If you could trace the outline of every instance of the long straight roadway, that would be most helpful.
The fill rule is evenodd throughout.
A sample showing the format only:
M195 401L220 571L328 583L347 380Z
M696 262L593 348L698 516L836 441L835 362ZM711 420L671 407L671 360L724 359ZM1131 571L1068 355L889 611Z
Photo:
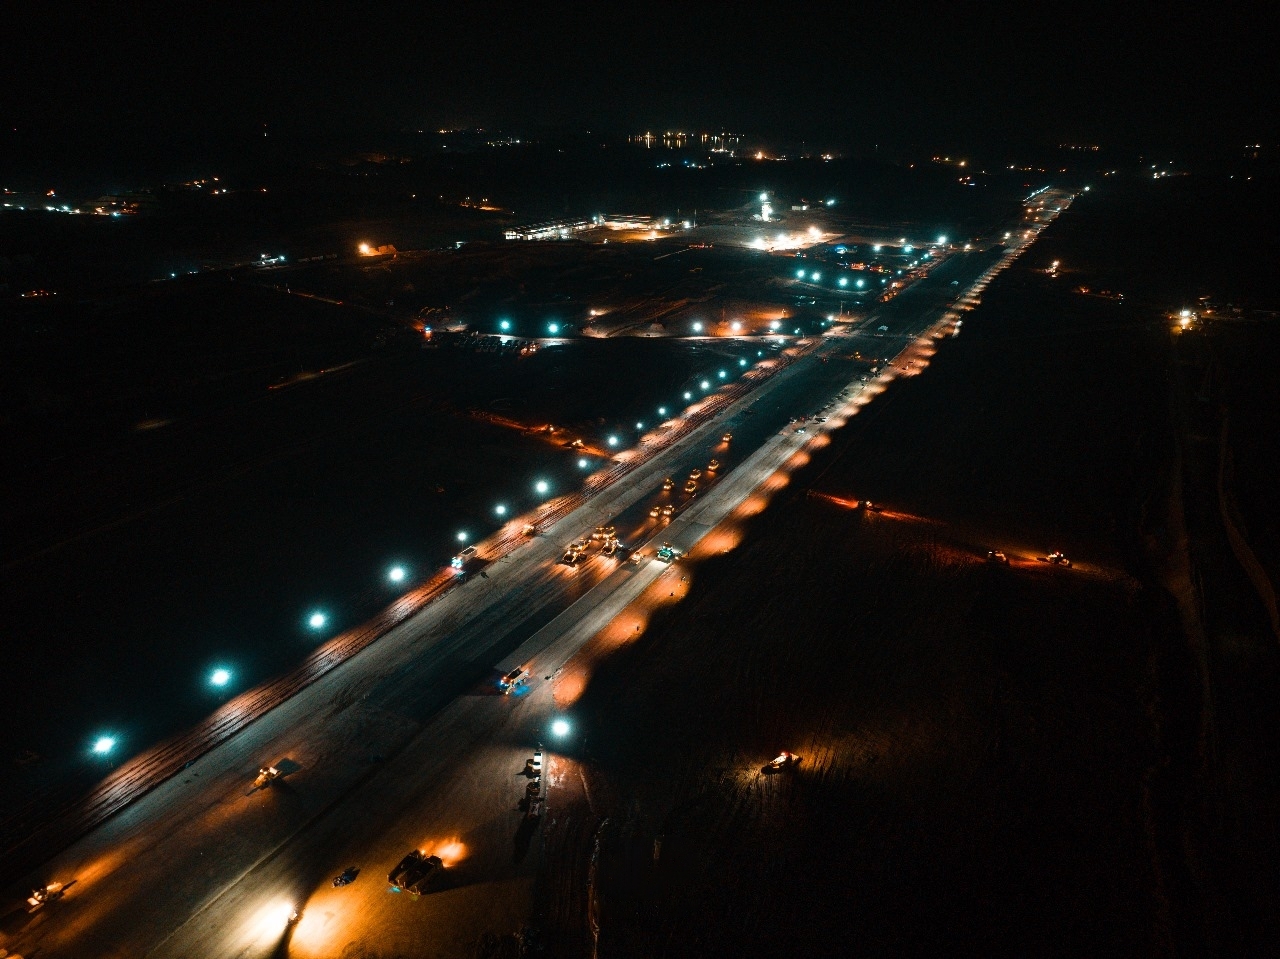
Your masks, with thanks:
M881 388L879 381L925 332L941 328L1035 237L1040 226L1004 249L954 254L855 328L840 327L818 341L792 345L796 361L532 539L439 599L63 851L26 882L72 882L64 898L31 915L17 909L0 918L0 946L27 957L471 956L482 936L513 935L527 919L540 860L538 824L516 806L525 791L525 761L540 742L553 751L551 679L586 641L627 616L645 590L679 592L682 564L664 565L651 557L655 545L667 540L686 553L761 489L801 450ZM623 542L645 553L641 563L596 554L575 569L558 563L566 545L602 525L615 525ZM390 890L386 872L413 848L441 856L445 873L421 896ZM496 680L516 664L529 667L529 679L514 694L502 695ZM789 421L828 404L830 420L801 434ZM855 349L891 361L881 376L866 376L867 364L846 361ZM722 466L700 477L697 498L679 493L691 468L705 469L712 457ZM267 789L250 789L255 771L271 762L283 775ZM353 864L361 871L350 886L333 887L329 879ZM573 774L573 764L552 756L548 779ZM670 520L650 518L650 509L669 503L679 509ZM660 492L666 475L679 482L670 494Z

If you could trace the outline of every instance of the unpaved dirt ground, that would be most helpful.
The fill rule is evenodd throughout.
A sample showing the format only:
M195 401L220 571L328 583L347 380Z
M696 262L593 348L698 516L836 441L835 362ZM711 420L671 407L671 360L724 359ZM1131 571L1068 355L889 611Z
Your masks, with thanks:
M605 956L872 955L1161 955L1202 952L1205 942L1199 872L1185 864L1202 829L1192 775L1201 702L1195 664L1141 547L1143 532L1163 523L1171 462L1163 327L1106 301L1077 298L1021 263L994 284L957 339L944 342L925 373L896 382L799 473L731 553L690 568L690 593L599 667L575 709L592 803L559 812L576 828L547 831L553 878L575 871L544 904L551 934L568 947L591 939L588 901L599 915L598 952ZM760 767L783 748L804 757L795 772L765 776ZM883 514L847 509L808 491L884 502ZM1053 568L1035 558L1057 547L1076 560L1072 570ZM1009 553L1009 567L985 563L989 547ZM594 879L582 872L599 843Z

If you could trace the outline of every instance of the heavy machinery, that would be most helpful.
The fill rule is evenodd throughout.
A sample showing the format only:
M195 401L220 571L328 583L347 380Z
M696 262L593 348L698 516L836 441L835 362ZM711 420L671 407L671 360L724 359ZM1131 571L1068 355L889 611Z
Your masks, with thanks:
M570 544L560 561L563 564L572 567L576 567L583 558L586 551L586 544L582 542L575 542Z
M1054 551L1045 558L1047 562L1053 565L1058 565L1067 568L1072 568L1072 561L1060 551Z
M670 564L679 556L678 552L670 543L664 542L660 548L655 553L656 558L663 563Z
M444 863L438 856L426 856L419 850L415 849L406 854L388 875L388 880L393 890L399 891L403 890L418 894L444 870Z
M761 772L766 775L770 775L789 770L799 763L800 758L789 752L784 750L774 759L761 768Z
M266 787L280 775L279 769L274 766L268 766L266 767L261 767L252 785L252 789L261 789Z
M450 564L452 569L460 572L464 570L467 565L476 553L475 545L466 547L453 557Z
M498 685L504 694L512 692L523 679L527 671L527 667L523 665L513 669L503 676Z
M1009 565L1009 561L1007 556L1003 551L995 550L989 550L987 553L987 561L990 562L1005 565Z
M52 882L32 891L32 895L27 898L27 911L33 913L42 908L49 903L61 898L65 893L66 884L58 882Z

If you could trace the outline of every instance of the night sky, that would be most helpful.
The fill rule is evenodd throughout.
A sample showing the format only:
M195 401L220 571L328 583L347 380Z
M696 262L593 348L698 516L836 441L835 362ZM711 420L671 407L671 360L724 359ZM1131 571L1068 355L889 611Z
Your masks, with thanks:
M545 126L588 127L620 132L641 127L723 127L758 135L926 148L1072 140L1133 147L1275 139L1277 64L1260 25L1246 14L1219 5L1099 8L1060 4L912 4L466 3L399 5L312 3L26 4L3 25L1 116L10 135L116 138L246 135L266 122L274 131L322 134L464 124L526 131Z

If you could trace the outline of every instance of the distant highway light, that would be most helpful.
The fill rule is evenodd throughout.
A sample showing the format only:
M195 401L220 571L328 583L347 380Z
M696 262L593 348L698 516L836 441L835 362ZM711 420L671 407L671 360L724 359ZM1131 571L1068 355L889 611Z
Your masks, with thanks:
M643 430L644 426L643 422L638 421L636 424L636 429L639 430Z
M904 253L911 253L914 248L912 245L908 244L903 247Z
M617 435L612 435L608 437L607 442L610 447L616 447L619 442Z
M692 399L692 392L684 392L683 397L686 401Z
M761 193L759 197L760 201L766 201L768 198L768 192L763 192L765 193Z
M565 736L570 732L571 726L567 720L560 718L553 721L551 728L554 735L561 737Z
M811 274L812 280L817 281L821 278L821 274L816 271Z
M549 485L547 481L543 480L539 480L535 485L535 491L540 494L546 494L549 490Z
M747 361L745 358L741 358L738 360L739 366L743 367L747 366Z
M805 269L798 269L797 272L797 278L803 279L806 273Z
M857 279L854 285L858 288L863 288L865 284L863 279Z
M92 748L93 753L100 755L105 755L110 753L114 748L116 744L115 738L108 736L102 736L94 741ZM565 732L567 732L567 723Z
M731 329L735 332L741 331L742 326L741 322L737 321L733 321L731 325Z
M505 516L507 512L507 507L503 504L499 504L495 506L495 513L499 516Z
M509 331L511 327L510 321L505 319L500 321L499 326L502 331Z
M841 287L846 287L848 284L848 277L840 277L837 284Z
M703 380L700 385L703 390L709 389L710 385L709 381Z
M700 322L695 322L692 324L692 328L695 333L700 333L703 329L703 324Z
M468 534L464 531L461 531L456 534L456 538L458 542L466 542L468 538Z
M397 565L388 570L387 577L390 582L395 583L400 583L405 579L406 573L405 569L401 566Z
M364 255L368 255L371 251L370 245L366 242L361 242L358 247L359 252Z
M588 468L590 464L586 458L580 458L578 461L579 468L584 469Z
M558 334L560 328L558 324L553 322L548 325L549 332L553 335Z
M882 244L876 244L872 247L874 252L881 252L882 248Z
M820 235L820 230L815 226L811 226L807 229L809 234L816 237Z
M769 327L770 330L777 330L780 325L780 321L776 320L770 322Z
M943 235L940 235L937 240L938 245L945 245L947 242L947 236Z
M727 371L721 370L719 371L718 372L718 377L722 379L726 378L726 372Z
M217 668L209 675L209 683L216 687L223 687L227 685L231 678L231 672L224 668Z
M667 414L667 409L664 405L664 407L659 407L657 412L659 416L665 417Z
M327 617L322 612L314 612L309 618L308 623L311 628L317 630L324 627L327 621Z

